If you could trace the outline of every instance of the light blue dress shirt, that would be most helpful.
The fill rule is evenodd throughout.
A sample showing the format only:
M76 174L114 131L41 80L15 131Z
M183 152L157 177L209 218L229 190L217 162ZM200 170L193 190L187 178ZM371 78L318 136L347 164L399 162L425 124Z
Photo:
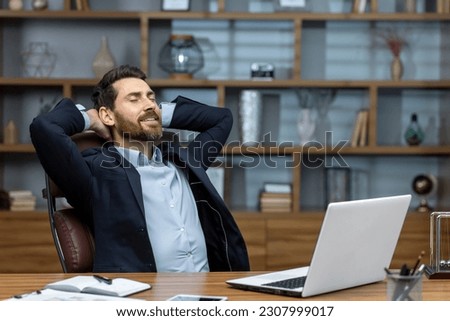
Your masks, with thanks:
M123 157L127 159L136 169L140 175L147 229L153 251L158 272L209 272L205 239L198 215L195 201L187 179L182 171L170 162L164 162L159 148L154 147L152 158L148 160L147 156L135 149L127 149L120 147L116 147ZM164 104L162 122L167 126L170 122L175 104ZM82 112L83 106L77 105ZM89 128L88 122L85 128Z

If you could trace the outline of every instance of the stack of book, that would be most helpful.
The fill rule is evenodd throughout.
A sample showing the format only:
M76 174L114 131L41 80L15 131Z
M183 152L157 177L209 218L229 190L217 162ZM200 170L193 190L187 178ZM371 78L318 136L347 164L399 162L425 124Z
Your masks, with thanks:
M260 208L261 212L280 212L284 213L291 212L292 208L292 197L291 186L288 184L275 184L271 183L269 184L265 184L263 191L260 194Z
M10 203L10 210L13 211L28 211L35 210L36 206L36 198L32 193L31 191L27 190L12 190L7 193L9 193Z

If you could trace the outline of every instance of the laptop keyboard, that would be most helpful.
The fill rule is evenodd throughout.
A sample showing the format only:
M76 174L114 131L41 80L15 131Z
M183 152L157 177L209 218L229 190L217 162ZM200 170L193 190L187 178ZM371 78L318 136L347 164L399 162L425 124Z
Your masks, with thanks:
M263 285L267 286L271 286L275 287L292 289L295 288L303 287L306 279L306 275L301 277L296 277L294 278L277 281L264 284Z

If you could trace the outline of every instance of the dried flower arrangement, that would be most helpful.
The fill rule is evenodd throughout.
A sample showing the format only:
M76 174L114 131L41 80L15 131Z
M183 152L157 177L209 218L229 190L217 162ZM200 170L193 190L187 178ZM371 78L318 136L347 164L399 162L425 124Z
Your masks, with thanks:
M403 49L403 47L407 45L407 44L404 38L400 36L398 32L392 28L390 28L380 33L380 35L384 41L388 48L394 56L395 57L399 57L402 49Z

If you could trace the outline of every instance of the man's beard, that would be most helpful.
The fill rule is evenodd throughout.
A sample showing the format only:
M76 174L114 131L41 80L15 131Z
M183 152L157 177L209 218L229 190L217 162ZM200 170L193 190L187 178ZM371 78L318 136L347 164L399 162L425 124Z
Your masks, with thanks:
M142 130L140 131L133 131L127 130L129 131L123 131L122 134L124 138L126 138L139 141L154 141L158 140L162 137L162 133L158 133L153 131L152 132L148 131L147 132Z
M139 141L152 141L159 140L162 136L162 126L154 127L148 130L144 130L139 124L133 123L124 119L120 114L115 114L117 123L116 129L121 133L122 137ZM158 117L156 114L150 113L156 117Z

